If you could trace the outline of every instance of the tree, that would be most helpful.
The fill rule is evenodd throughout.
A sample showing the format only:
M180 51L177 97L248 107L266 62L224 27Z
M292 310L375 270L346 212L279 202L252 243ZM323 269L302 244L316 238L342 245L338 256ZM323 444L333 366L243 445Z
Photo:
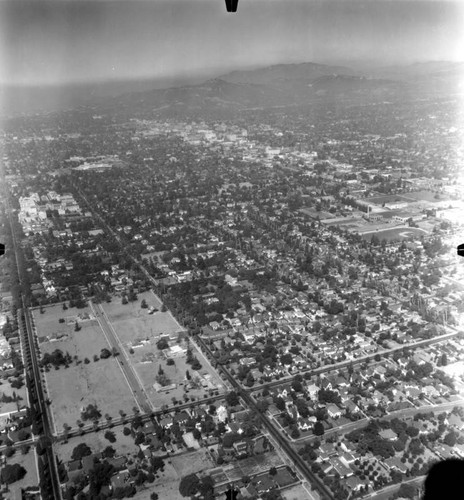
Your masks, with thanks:
M167 312L167 308L164 303L161 308L161 312Z
M400 486L398 493L399 497L402 497L412 499L415 497L417 489L415 486L409 483L405 483Z
M161 350L163 350L169 348L169 344L166 339L162 338L164 339L160 339L157 343L157 348Z
M151 500L157 500L159 499L159 495L155 492L153 492L152 494L151 492L150 499Z
M101 413L95 405L89 404L81 413L81 418L84 420L97 420L101 417Z
M317 421L314 425L313 431L315 435L320 436L324 435L325 429L324 431L324 426L321 421Z
M142 299L141 304L141 308L148 308L148 306L145 299Z
M17 481L22 479L27 473L26 469L19 464L7 464L3 466L0 474L1 482L7 484L11 484Z
M456 436L454 432L452 431L450 431L444 438L444 443L451 447L455 445L456 443Z
M271 467L269 470L269 475L274 476L277 474L277 469L275 467Z
M296 439L300 437L300 431L299 431L297 426L293 426L291 433L291 437L294 439Z
M103 451L102 453L105 458L111 458L115 456L116 452L116 450L111 446L107 446Z
M200 481L196 474L190 474L183 477L180 482L179 487L179 491L182 496L187 497L195 495L199 490L200 485Z
M247 376L245 383L248 387L252 387L254 385L255 381L255 380L251 372L252 371L250 371Z
M72 452L71 456L72 460L79 460L86 456L87 456L91 455L92 451L88 445L84 443L81 443L75 447Z
M237 406L239 403L239 398L236 392L232 391L226 395L225 399L226 403L230 406Z
M114 432L107 430L104 435L104 436L108 441L112 443L116 442L116 437Z
M5 455L8 459L9 458L15 454L15 448L13 446L9 445L8 445L5 450Z
M101 348L100 357L102 359L106 359L110 357L111 357L111 353L108 349L104 348L102 350Z

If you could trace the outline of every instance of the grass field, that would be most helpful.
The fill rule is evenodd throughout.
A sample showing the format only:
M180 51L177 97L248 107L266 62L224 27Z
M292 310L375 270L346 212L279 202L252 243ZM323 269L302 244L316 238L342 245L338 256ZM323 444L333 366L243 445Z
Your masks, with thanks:
M20 409L27 407L27 389L25 384L21 388L17 389L12 388L10 382L7 380L0 380L0 397L3 395L10 397L13 397L14 392L18 398L18 404ZM0 414L16 411L17 409L17 405L15 401L7 403L0 402Z
M432 191L421 190L423 191L412 192L406 193L403 195L413 201L424 201L433 202L444 201L442 200L446 198L446 195L441 195L440 198L435 198L436 194Z
M384 203L407 202L416 201L407 197L409 193L406 195L399 195L397 194L376 196L364 199L363 201L373 204L382 206Z
M381 240L386 239L388 242L393 241L409 240L418 239L422 236L428 234L427 232L419 228L405 227L397 228L376 231L362 234L363 239L370 241L373 235L377 236Z
M27 472L23 479L11 484L7 493L2 493L2 497L6 500L15 500L21 498L21 488L25 488L38 485L39 483L37 472L35 455L32 447L26 455L22 454L19 450L6 462L11 465L18 463L27 470Z
M171 459L172 465L176 471L179 478L189 474L195 473L215 467L216 465L211 458L208 452L204 447L194 452L189 452L174 456Z
M107 446L111 445L116 451L116 456L122 456L135 455L139 452L140 448L134 444L134 439L131 435L127 436L123 435L123 426L116 426L110 430L115 433L116 442L110 443L104 436L105 431L94 432L89 434L85 434L82 436L70 438L66 444L62 441L56 444L55 448L54 448L60 460L64 463L68 462L71 458L72 452L75 447L81 443L86 443L91 449L95 453L103 451Z
M102 348L108 348L108 344L96 320L88 319L79 321L80 331L74 331L74 320L70 319L78 313L89 314L91 309L72 309L64 312L59 305L45 308L45 314L40 314L38 310L33 310L34 320L40 341L41 354L50 353L57 349L76 357L67 369L63 366L56 370L52 368L45 374L49 398L53 401L51 406L54 418L56 431L61 433L64 422L73 427L80 417L81 409L89 404L96 404L103 415L107 413L114 417L118 416L120 410L131 411L135 403L127 383L121 371L115 358L101 359L95 362L92 356L99 355ZM68 321L64 323L58 323L58 317L68 316ZM51 341L47 340L47 335L60 338ZM85 358L89 359L91 363L84 363Z
M307 492L301 484L296 484L298 485L293 486L290 488L282 490L281 493L282 497L286 500L298 500L309 499L310 497Z
M151 339L158 340L161 335L168 335L172 338L177 338L178 334L184 330L177 323L170 313L160 311L162 305L158 298L151 292L145 292L138 295L138 300L124 305L121 302L121 298L114 296L112 302L102 304L106 314L113 325L118 334L119 339L124 346L128 348L132 345L142 340ZM149 307L153 306L159 310L150 315L147 309L141 309L141 302L144 298Z

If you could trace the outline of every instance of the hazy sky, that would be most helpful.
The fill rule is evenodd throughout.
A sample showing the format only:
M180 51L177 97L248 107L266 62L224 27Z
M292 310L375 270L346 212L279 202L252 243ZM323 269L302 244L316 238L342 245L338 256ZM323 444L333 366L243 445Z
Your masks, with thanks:
M464 60L464 1L448 2L437 0L340 0L239 0L238 13L226 13L224 0L54 0L0 0L0 83L39 84L185 75L204 70L222 72L237 68L288 62L349 62L355 60L374 60L382 64L435 60Z

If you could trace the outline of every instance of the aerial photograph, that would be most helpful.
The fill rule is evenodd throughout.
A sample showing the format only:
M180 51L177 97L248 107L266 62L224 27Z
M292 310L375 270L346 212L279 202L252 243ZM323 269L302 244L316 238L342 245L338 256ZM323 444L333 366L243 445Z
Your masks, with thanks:
M230 12L230 0L0 0L0 241L5 250L0 253L0 500L98 500L132 498L136 500L463 500L464 449L464 253L457 249L464 241L464 0L239 0L236 12Z

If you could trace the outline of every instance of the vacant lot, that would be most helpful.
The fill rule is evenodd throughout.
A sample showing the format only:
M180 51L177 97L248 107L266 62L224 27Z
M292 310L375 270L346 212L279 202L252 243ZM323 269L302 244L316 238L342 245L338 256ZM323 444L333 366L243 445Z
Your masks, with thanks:
M119 410L131 411L135 403L125 378L115 358L101 359L94 361L94 355L99 356L101 349L109 347L97 321L92 318L90 309L72 309L64 312L60 306L45 307L45 314L40 314L38 310L34 310L34 320L41 342L40 346L41 354L50 353L58 349L65 353L69 353L73 360L67 369L63 365L58 369L51 367L45 374L48 392L55 423L55 430L61 433L64 423L74 427L80 416L81 410L89 404L97 405L103 416L107 413L114 417L118 416ZM78 321L81 330L75 331L75 316L80 313ZM68 320L64 323L59 323L57 318L65 316Z
M376 196L368 198L362 201L382 206L385 203L403 203L407 202L416 201L404 196L395 194L393 195L388 195ZM408 195L409 197L409 192Z
M213 462L209 459L206 451L202 449L195 452L188 452L184 454L173 457L169 460L165 460L164 472L158 472L158 477L152 485L146 483L147 489L139 492L132 498L139 500L144 500L149 498L151 492L157 492L160 499L167 500L181 500L185 498L180 495L179 490L179 483L181 478L188 474L198 472L209 469L214 466Z
M289 488L281 491L281 493L282 497L286 500L298 500L309 499L310 497L307 492L301 484L296 485Z
M178 476L181 477L190 474L199 472L213 468L215 464L212 460L208 452L204 447L194 452L188 452L180 455L176 455L171 458L172 465L177 472Z
M172 338L177 338L178 334L184 330L178 324L169 312L161 312L162 305L158 298L150 291L137 295L139 300L123 305L120 297L113 297L112 303L103 303L102 306L109 319L116 331L123 346L128 348L137 343L149 339L158 339L162 335L168 335ZM141 300L145 300L149 308L154 307L159 310L150 315L147 309L141 309Z
M7 380L0 380L0 414L16 411L18 406L21 409L27 407L27 390L25 385L18 389L12 388L10 382ZM13 398L16 396L17 398L17 404L15 401L9 402L2 402L1 398L5 397L5 399L9 398Z
M414 201L419 201L438 202L443 200L446 196L439 195L438 199L437 197L436 199L436 193L432 191L431 191L421 190L423 191L411 192L408 193L404 196Z
M21 498L20 491L21 493L21 488L34 487L40 483L37 474L37 470L35 462L35 453L31 448L26 455L22 454L19 450L6 462L11 465L15 464L19 464L26 469L27 472L23 479L11 484L7 493L3 493L2 497L6 500L16 500L17 498Z
M133 408L136 404L124 377L115 359L111 358L94 362L87 365L82 363L76 366L71 366L67 369L63 368L50 370L46 375L49 398L51 399L56 431L61 433L64 422L72 427L76 427L76 421L81 418L81 410L90 404L96 405L100 411L103 418L106 413L113 417L119 416L119 410L123 410L127 413L131 413Z
M57 443L54 449L62 462L65 463L71 460L72 451L78 444L85 443L91 448L92 452L97 453L102 451L108 446L112 446L116 451L116 456L136 455L139 452L140 448L134 444L134 438L131 436L125 436L123 433L123 426L118 426L110 429L115 434L116 442L110 443L104 436L106 430L83 435L78 437L70 438L67 443L61 442Z
M424 230L419 228L407 227L401 227L399 228L389 229L366 233L362 234L363 239L370 241L373 235L377 237L381 240L393 241L410 240L419 239L423 235L429 234Z

